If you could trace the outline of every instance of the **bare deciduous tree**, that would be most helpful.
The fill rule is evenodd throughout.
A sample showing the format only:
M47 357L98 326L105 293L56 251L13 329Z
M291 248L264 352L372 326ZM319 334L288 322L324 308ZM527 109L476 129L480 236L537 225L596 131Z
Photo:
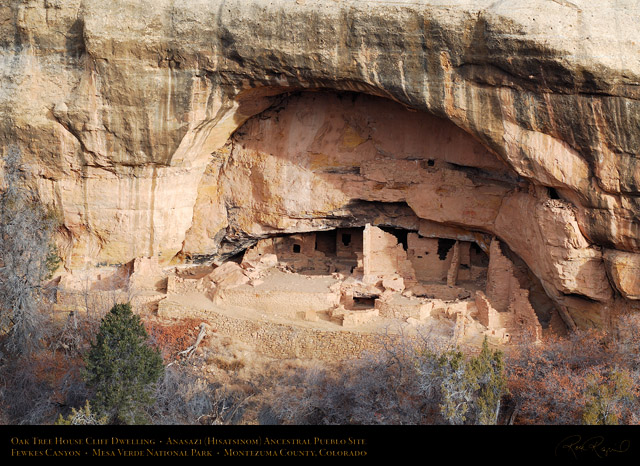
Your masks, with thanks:
M0 334L7 336L6 349L13 354L25 354L31 351L39 340L38 335L42 327L44 317L39 308L41 301L43 280L49 275L52 255L52 236L57 223L53 215L40 203L35 191L28 186L28 170L22 165L20 151L12 146L4 158L4 173L0 196Z

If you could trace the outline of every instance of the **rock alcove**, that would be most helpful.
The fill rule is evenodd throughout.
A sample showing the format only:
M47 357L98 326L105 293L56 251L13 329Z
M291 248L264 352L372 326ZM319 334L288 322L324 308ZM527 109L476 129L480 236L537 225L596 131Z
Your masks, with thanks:
M447 4L424 2L359 4L328 2L269 3L250 1L180 3L161 0L150 7L137 1L76 0L0 8L5 41L0 46L5 65L0 95L2 150L15 145L34 169L31 180L43 200L58 212L62 224L58 242L64 265L62 283L71 283L81 270L108 276L95 268L157 261L160 267L177 266L190 259L219 264L270 238L352 228L401 229L422 236L477 244L490 258L493 241L517 269L521 260L530 302L546 294L568 328L611 327L620 313L638 310L640 249L638 213L638 71L634 21L621 24L615 7L581 1L575 4L530 0L517 7L498 2ZM540 323L550 320L539 304L534 304Z
M449 121L421 112L414 111L388 99L359 93L318 91L282 95L275 105L248 120L213 157L198 188L194 224L187 233L182 254L197 262L222 261L256 250L277 255L277 260L297 273L364 273L363 234L366 225L386 234L391 244L382 247L374 261L385 263L376 279L397 275L405 282L399 291L408 290L412 295L448 299L469 298L474 292L490 290L490 299L503 300L501 311L506 311L513 297L509 282L517 276L517 289L523 290L525 307L535 309L534 318L546 329L554 316L557 331L565 326L552 299L548 296L541 281L521 257L499 238L496 222L504 201L520 195L536 199L541 195L561 203L556 192L535 189L483 145ZM492 241L503 263L502 277L494 265L490 285L487 281ZM385 288L380 286L380 293L367 293L351 302L360 305L379 296Z

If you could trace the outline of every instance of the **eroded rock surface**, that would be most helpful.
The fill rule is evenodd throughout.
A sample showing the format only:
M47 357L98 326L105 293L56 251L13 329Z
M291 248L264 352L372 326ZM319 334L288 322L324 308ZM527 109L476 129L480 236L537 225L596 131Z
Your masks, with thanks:
M33 180L44 200L54 206L63 221L59 242L68 271L98 264L125 264L136 258L155 257L161 265L193 258L220 261L269 236L375 224L421 231L440 227L456 239L488 246L496 236L521 258L571 326L608 325L616 313L635 307L640 295L635 277L640 257L639 207L640 84L640 13L634 0L591 2L584 0L351 2L347 1L83 0L11 0L0 5L0 148L17 145L34 169Z

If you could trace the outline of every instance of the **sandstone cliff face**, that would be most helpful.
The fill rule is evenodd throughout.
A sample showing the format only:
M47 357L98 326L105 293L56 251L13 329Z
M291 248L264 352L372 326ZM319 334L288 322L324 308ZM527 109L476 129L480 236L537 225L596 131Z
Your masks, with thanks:
M635 1L529 0L525 2L463 1L354 2L334 0L314 1L116 0L11 0L0 5L0 146L17 145L35 168L34 179L44 200L54 205L65 223L59 239L68 268L157 256L162 263L198 256L221 259L259 238L278 233L307 231L374 220L418 230L423 220L461 228L461 235L496 235L521 257L561 308L569 325L606 325L615 312L634 306L640 295L636 272L640 266L639 210L640 84L640 15Z

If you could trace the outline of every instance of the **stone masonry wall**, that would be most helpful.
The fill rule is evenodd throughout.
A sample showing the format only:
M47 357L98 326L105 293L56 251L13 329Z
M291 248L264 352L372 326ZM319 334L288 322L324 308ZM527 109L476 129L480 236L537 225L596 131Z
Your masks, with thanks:
M186 315L192 318L201 318L209 323L215 329L221 333L254 345L256 349L268 356L278 358L296 358L328 360L343 359L347 357L356 357L365 351L373 351L381 349L381 335L339 331L324 331L297 327L265 321L256 321L239 318L234 318L211 311L192 308L187 309L183 305L165 300L159 304L158 315L162 317L180 318Z

